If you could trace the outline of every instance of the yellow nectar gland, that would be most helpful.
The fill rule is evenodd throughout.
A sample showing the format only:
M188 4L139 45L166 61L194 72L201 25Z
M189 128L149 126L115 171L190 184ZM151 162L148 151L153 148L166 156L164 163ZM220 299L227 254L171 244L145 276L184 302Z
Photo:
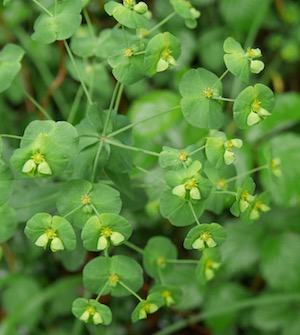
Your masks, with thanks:
M211 238L211 234L208 232L207 231L203 232L200 236L200 239L204 241L205 242L206 242Z
M45 233L48 239L52 239L58 235L51 229L47 229Z
M114 275L110 275L109 279L110 285L115 286L118 282L119 280L119 276L116 274L112 274Z
M103 228L101 231L101 235L105 237L105 238L109 238L112 234L113 233L111 229L107 227Z
M241 199L247 201L247 200L249 193L247 191L243 191L245 192L242 192L241 197Z
M165 49L162 53L162 54L161 58L166 61L168 61L168 60L171 55L172 51L168 48L169 49Z
M88 309L86 309L89 314L90 315L94 315L95 313L96 312L94 307L90 306L88 307L86 308Z
M165 258L163 257L159 257L158 259L157 257L156 264L159 266L164 266L166 262L165 263Z
M135 3L135 1L133 0L123 0L123 3L124 5L129 7L134 5Z
M226 183L225 179L219 179L217 183L217 189L219 189L220 190L225 188L226 184Z
M213 94L213 89L209 88L205 88L207 89L203 90L203 95L207 98L212 98Z
M134 49L129 48L125 48L127 49L124 49L123 53L125 57L130 58L132 57L134 53L133 50Z
M247 54L246 52L247 57L251 58L255 58L256 54L254 50L255 49L253 49L249 47L248 49L247 47Z
M260 101L256 99L255 99L251 106L253 111L256 112L258 112L259 111L261 107L260 104L261 106L261 101Z
M162 296L163 298L167 298L171 297L171 292L167 290L166 290L162 292Z
M195 180L191 179L192 180L188 180L185 185L186 189L191 189L197 186L197 184Z
M89 195L83 195L81 198L81 204L83 205L87 205L91 203L91 196Z
M31 157L33 160L35 164L40 164L45 160L44 155L38 152L36 153L34 153Z
M189 155L185 152L180 152L178 158L179 156L179 160L185 162L187 160L188 156Z

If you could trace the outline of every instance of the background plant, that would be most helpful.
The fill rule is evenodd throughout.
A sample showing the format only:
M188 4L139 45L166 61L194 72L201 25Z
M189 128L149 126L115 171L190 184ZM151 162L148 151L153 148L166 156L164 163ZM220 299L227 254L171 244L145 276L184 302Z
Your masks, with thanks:
M139 2L130 1L33 1L4 1L1 10L0 96L1 112L0 138L1 166L0 172L1 312L0 334L66 334L116 334L146 333L153 334L197 333L228 334L298 334L300 327L296 312L299 305L299 230L298 226L299 184L298 151L299 89L295 64L299 63L299 5L291 1L190 1L178 0Z

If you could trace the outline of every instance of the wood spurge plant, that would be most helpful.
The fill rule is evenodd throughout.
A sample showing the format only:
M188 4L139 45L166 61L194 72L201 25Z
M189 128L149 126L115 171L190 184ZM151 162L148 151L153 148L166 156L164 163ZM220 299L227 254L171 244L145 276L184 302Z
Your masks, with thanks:
M0 42L3 47L0 53L0 302L0 335L85 334L181 334L181 329L186 328L185 334L244 335L299 335L300 324L296 309L300 307L300 233L299 218L300 190L299 146L300 94L295 92L299 85L285 84L292 73L291 67L300 57L292 46L300 44L300 4L290 1L228 0L148 0L48 0L16 1L4 0L0 10ZM288 30L289 52L285 44Z

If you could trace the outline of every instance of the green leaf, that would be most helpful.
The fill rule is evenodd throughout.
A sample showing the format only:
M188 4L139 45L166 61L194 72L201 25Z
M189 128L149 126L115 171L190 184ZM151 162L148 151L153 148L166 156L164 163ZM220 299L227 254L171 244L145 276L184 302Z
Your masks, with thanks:
M126 241L131 236L132 232L132 227L128 221L122 217L116 214L110 213L100 214L100 216L94 216L89 219L84 226L82 232L82 238L84 246L87 250L92 251L100 251L97 247L99 239L102 236L106 238L108 247L110 243L114 245L119 245ZM118 233L121 240L118 242L114 238L114 233Z
M21 61L23 57L25 52L20 46L13 44L6 44L0 53L0 93L4 91L9 88L13 80L20 70L21 68Z
M180 55L181 51L180 42L177 38L168 32L160 33L154 36L149 42L146 47L144 63L145 69L145 74L148 76L152 76L158 72L162 72L163 70L159 68L159 62L164 61L166 66L164 70L175 65L176 61Z
M0 202L0 206L6 203L7 201L10 197L13 191L14 187L13 179L13 175L11 171L7 165L0 159L0 191L1 197Z
M4 205L0 207L0 243L2 243L8 240L14 235L17 228L17 219L16 215L15 210L7 205Z
M249 72L250 74L249 66L249 62L245 55L246 54L244 50L240 44L231 37L228 37L224 42L223 48L226 54L224 56L224 61L228 70L234 75L239 78L245 82L249 82Z
M95 215L95 214L112 213L118 214L121 209L121 199L118 191L107 185L103 184L92 184L86 180L71 180L65 184L62 191L57 200L57 207L58 211L62 216L66 216L75 226L82 228L89 218Z
M65 40L71 37L75 32L80 25L82 18L80 14L83 5L81 0L65 0L57 3L57 7L55 5L48 9L49 13L52 13L51 17L48 13L42 13L36 20L34 24L34 32L31 37L35 41L44 44L48 44L52 43L57 40Z
M134 29L145 28L148 26L148 20L142 15L126 7L121 4L114 1L110 1L104 5L104 8L108 15L113 16L115 19L117 21L124 26L130 28Z
M224 157L225 149L224 144L227 139L226 134L222 132L217 132L210 136L208 137L206 143L205 148L205 152L208 160L211 164L217 168L221 167L224 163Z
M222 265L227 273L234 275L244 273L251 273L260 259L260 250L259 245L261 244L264 237L264 232L261 223L255 223L251 225L243 225L238 219L230 222L226 223L225 227L227 234L227 238L224 244L220 248L222 256Z
M92 35L87 25L81 25L72 37L70 45L72 52L77 56L82 58L86 58L95 56L99 41L94 35Z
M234 118L237 127L242 129L246 128L250 125L249 121L249 117L250 113L258 114L258 123L267 118L261 114L260 109L263 109L270 113L271 113L274 107L275 102L274 98L274 94L271 89L266 86L262 84L257 84L253 86L249 86L241 92L235 100L233 108Z
M177 258L177 251L175 245L168 238L161 236L156 236L149 239L146 246L144 250L143 259L143 264L146 272L153 278L159 280L161 275L169 273L173 269L174 264L166 262L169 260L173 260Z
M224 120L224 116L222 112L222 106L219 101L214 99L214 96L217 97L222 95L222 83L217 81L219 78L213 73L202 68L188 70L184 75L183 75L179 84L179 89L182 96L181 104L182 112L186 120L192 125L199 128L219 129L223 124Z
M107 306L98 302L98 301L93 299L77 298L72 305L72 312L76 318L80 319L85 322L91 322L97 325L100 324L107 325L111 324L112 320L112 314L110 308ZM97 312L100 316L100 317L96 314Z
M247 298L249 295L245 288L238 284L234 283L222 283L215 287L214 286L214 290L209 290L210 294L206 297L205 302L204 308L205 312L209 312L217 310L226 306L230 306L230 305ZM206 323L213 333L220 333L224 334L229 327L237 322L239 315L237 312L230 312L224 315L210 318L206 321Z
M288 291L300 290L299 276L300 274L300 264L298 260L298 256L300 251L300 238L299 234L286 232L277 236L266 236L263 242L262 249L262 257L260 267L264 278L270 287L276 289Z
M294 164L291 162L298 162L300 158L299 153L300 138L297 134L291 133L285 133L272 138L269 142L261 146L260 154L259 157L260 163L269 165L269 169L265 169L264 171L260 171L260 179L265 189L271 193L273 199L278 205L286 207L299 205L300 201L300 169L298 164ZM273 175L277 170L281 171L281 176Z
M127 296L132 294L120 284L120 281L135 292L139 290L143 284L143 276L141 267L134 259L121 255L109 257L102 257L104 256L97 257L90 261L85 267L83 271L83 281L85 288L91 292L96 293L102 292L103 295L110 293L113 296Z
M201 251L205 249L205 248L209 248L219 246L226 240L227 234L225 230L222 226L217 223L205 224L207 223L202 223L196 226L189 231L184 241L184 247L187 249L197 249Z

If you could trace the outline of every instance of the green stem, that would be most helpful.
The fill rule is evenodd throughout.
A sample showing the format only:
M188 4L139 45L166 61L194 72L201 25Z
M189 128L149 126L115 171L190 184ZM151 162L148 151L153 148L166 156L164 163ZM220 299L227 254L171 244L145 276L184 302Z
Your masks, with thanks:
M157 117L170 112L179 108L180 108L180 105L173 107L167 110L163 111L151 116L140 121L135 122L130 124L111 133L107 135L107 138L110 138L115 136L121 133L138 125L142 123Z
M102 150L103 145L103 141L101 140L100 139L99 143L95 158L93 165L91 177L91 181L94 182L95 180L96 173L98 161Z
M138 247L134 244L128 241L124 242L123 244L139 253L142 254L144 253L144 250L142 248Z
M49 120L53 120L53 119L39 103L27 92L23 89L22 90L24 94L37 108L45 117L46 118Z
M82 205L79 205L79 206L75 208L69 212L65 215L62 217L65 218L70 215L72 214L82 207Z
M113 110L118 93L121 83L119 82L118 81L114 89L112 97L110 103L108 112L104 125L102 135L105 136L106 136L107 128L109 123L110 117L111 119L111 114Z
M24 137L15 135L7 134L0 134L0 137L11 138L20 140Z
M191 156L200 151L205 149L206 145L203 145L203 146L197 149L196 149L189 154L189 156Z
M240 174L236 176L225 180L225 184L226 183L233 181L234 181L239 178L256 172L264 169L268 168L268 167L267 163L266 165L263 165L250 170Z
M149 155L159 157L160 155L159 153L151 151L136 147L126 145L120 142L116 142L108 139L104 140L109 144L114 146L122 148L133 151L142 152Z
M74 101L71 108L67 121L68 122L72 124L73 124L76 114L77 113L81 98L82 98L83 90L81 86L80 86L75 96Z
M92 23L91 22L88 12L85 7L83 10L83 14L88 27L89 32L91 36L91 37L95 38L96 37L95 34Z
M54 9L54 17L58 16L57 15L57 7L58 3L57 0L55 0Z
M127 290L141 302L143 301L143 299L131 289L122 281L118 280L120 281L117 282Z
M234 196L236 196L237 193L236 192L226 191L216 191L212 193L217 194L228 194Z
M145 51L138 51L140 52L136 52L132 55L136 56L139 55L144 55L145 53Z
M100 214L96 208L93 204L90 204L91 207L97 215L98 216L100 216Z
M74 58L71 50L66 40L63 41L63 42L71 61L74 68L79 79L86 96L88 101L91 106L93 102L89 94L89 92L80 74L78 67Z
M200 225L200 223L198 219L194 209L190 201L188 201L189 206L194 217L197 224Z
M53 18L54 17L52 13L46 8L36 0L31 0L37 5L46 13L51 17Z
M102 295L106 288L109 282L108 279L107 281L104 286L103 286L101 290L97 296L95 300L97 300L98 301Z
M230 313L235 313L245 309L258 306L279 305L286 303L291 303L292 301L299 302L300 300L300 294L290 293L284 294L275 294L267 296L255 297L234 303L230 305L228 304L220 308L216 308L212 310L205 311L200 314L197 314L183 320L180 320L174 323L169 326L165 326L164 329L154 333L153 335L167 335L177 333L178 331L187 327L191 324L195 324L201 321L209 319L214 317L226 315Z
M114 107L115 108L113 109L117 111L119 108L119 106L121 101L122 93L123 95L124 86L122 83L119 88L119 89L116 99Z
M135 168L140 171L145 173L158 180L163 183L166 183L164 179L161 178L147 170L139 166L136 166L135 164Z
M229 70L227 68L224 72L213 85L212 88L214 88L219 82L223 80L224 77L228 74Z
M165 261L166 263L183 264L198 264L199 260L187 259L166 259Z
M164 281L161 269L160 267L157 267L157 270L159 278L161 284L164 285Z
M162 26L167 22L174 16L176 15L176 12L175 11L169 15L165 18L159 23L152 28L148 31L148 35L149 35L154 31L161 27Z
M230 102L234 102L235 100L235 99L220 97L214 97L213 100L218 100Z

